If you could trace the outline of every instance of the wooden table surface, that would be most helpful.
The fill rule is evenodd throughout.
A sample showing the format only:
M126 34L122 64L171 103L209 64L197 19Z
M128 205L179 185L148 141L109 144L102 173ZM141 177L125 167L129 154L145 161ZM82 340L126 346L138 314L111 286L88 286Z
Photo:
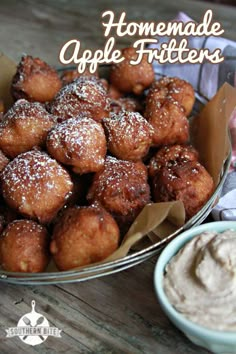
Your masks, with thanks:
M117 274L86 282L68 285L42 286L17 286L1 284L0 293L1 304L0 309L0 353L71 353L122 354L120 353L181 354L206 353L206 351L191 344L169 321L162 311L155 297L153 286L153 273L156 257L135 267ZM181 10L186 12L196 20L200 20L205 10L209 8L213 9L215 18L222 23L226 37L236 40L236 30L235 26L236 12L236 7L229 7L202 2L185 0L126 0L114 1L76 0L68 1L64 0L40 1L24 0L20 1L8 0L0 0L0 50L18 62L23 52L40 57L53 65L58 65L58 55L60 48L65 41L74 38L79 38L88 49L103 46L104 40L100 18L101 12L106 9L113 9L117 13L126 10L128 20L170 20ZM55 326L62 330L62 338L49 337L42 345L33 347L26 345L16 337L10 339L6 338L5 329L16 325L20 317L30 311L30 305L33 298L36 302L37 311L45 315L49 321L51 326ZM129 45L130 38L120 38L117 42L119 46Z

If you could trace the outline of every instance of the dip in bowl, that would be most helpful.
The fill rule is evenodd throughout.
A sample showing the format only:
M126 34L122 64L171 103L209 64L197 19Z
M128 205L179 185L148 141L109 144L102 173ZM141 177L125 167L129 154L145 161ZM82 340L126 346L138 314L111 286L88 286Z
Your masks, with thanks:
M236 294L236 271L235 267L236 253L235 239L233 235L236 233L236 222L227 222L215 222L202 225L189 230L181 234L171 242L169 243L161 254L155 267L154 282L156 292L160 305L169 318L191 341L213 352L226 354L236 353L236 312L235 315L235 321L231 311L236 310L236 301L234 302L234 294ZM192 308L191 305L191 292L192 294ZM234 231L228 234L228 230ZM232 237L232 249L230 245ZM203 233L207 233L202 236L198 237ZM230 297L232 294L232 304ZM222 246L219 241L223 242ZM215 233L220 234L219 237Z

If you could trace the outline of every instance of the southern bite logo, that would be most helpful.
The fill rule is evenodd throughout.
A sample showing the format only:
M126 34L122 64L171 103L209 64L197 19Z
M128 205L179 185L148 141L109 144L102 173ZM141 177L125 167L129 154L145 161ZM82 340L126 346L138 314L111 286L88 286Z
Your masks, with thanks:
M35 303L34 299L31 303L32 308L31 312L28 313L22 316L18 322L17 327L13 327L6 329L7 334L6 337L11 338L17 336L21 339L20 340L29 345L34 346L38 345L42 343L50 336L57 337L61 337L61 330L55 327L50 327L49 323L45 316L35 311Z

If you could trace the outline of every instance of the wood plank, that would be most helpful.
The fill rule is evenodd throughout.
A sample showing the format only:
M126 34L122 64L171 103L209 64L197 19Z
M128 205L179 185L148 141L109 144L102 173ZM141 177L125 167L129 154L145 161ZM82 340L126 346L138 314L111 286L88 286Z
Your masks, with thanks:
M207 353L206 351L199 349L192 344L177 330L170 323L161 310L154 293L153 286L153 274L154 260L117 274L83 283L42 287L44 286L34 287L6 285L1 287L0 292L2 304L0 308L0 327L3 331L8 326L15 326L19 318L30 310L31 300L36 300L36 310L46 316L51 324L63 330L61 339L49 337L46 342L35 348L33 352L47 352L54 349L56 353L62 353L66 351L82 353L133 353L190 354L194 354L197 349L199 354ZM12 349L13 343L21 350L26 347L17 337L13 339L3 339L0 345L0 352Z

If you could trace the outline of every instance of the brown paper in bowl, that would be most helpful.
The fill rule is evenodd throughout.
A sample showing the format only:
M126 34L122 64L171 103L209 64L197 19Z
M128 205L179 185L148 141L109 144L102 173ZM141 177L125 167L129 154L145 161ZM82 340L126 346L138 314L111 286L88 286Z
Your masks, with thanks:
M218 91L216 94L202 110L199 115L195 118L191 127L191 142L199 152L200 160L212 177L216 187L219 182L223 164L229 153L230 147L228 124L232 113L236 105L236 89L227 83L225 83Z
M213 98L193 120L191 127L191 141L199 152L201 161L213 178L216 187L218 183L224 162L229 152L228 123L232 112L236 105L236 89L225 83ZM111 255L106 259L96 265L106 262L123 258L127 255L131 248L138 244L138 249L145 247L143 241L148 238L149 244L154 244L164 238L176 231L184 224L185 215L183 203L179 201L164 203L155 203L145 206L142 211L132 225L119 248ZM2 96L7 107L12 103L9 89L11 81L16 69L16 65L8 58L3 53L0 57L0 62L2 75L0 77L0 99ZM51 272L56 270L55 266L51 264L47 271ZM73 269L82 269L83 267Z

